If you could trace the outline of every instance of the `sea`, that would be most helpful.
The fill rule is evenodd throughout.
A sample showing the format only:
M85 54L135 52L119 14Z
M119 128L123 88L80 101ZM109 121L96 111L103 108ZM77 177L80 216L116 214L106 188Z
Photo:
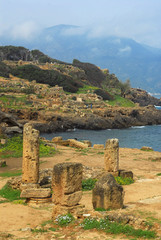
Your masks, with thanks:
M115 138L119 139L119 146L123 148L135 148L139 149L143 146L153 147L154 151L158 151L161 152L161 125L151 125L149 126L137 126L124 129L117 129L95 130L86 130L74 129L66 131L67 132L47 133L41 134L42 137L44 137L49 140L57 136L62 136L63 140L70 139L77 139L78 141L85 140L89 140L94 144L105 144L106 140L108 139Z
M119 139L119 146L123 148L135 148L139 149L143 146L153 147L154 151L158 151L161 152L161 125L151 125L149 126L136 126L124 129L117 129L95 130L90 130L72 129L65 132L47 133L41 134L41 136L46 138L46 139L50 140L55 137L60 136L62 136L63 140L72 139L77 139L78 141L85 140L90 140L92 144L92 145L97 144L106 144L104 143L108 140L107 139L115 138ZM161 93L149 93L153 96L157 98L161 98ZM156 106L155 105L156 109L161 110L161 106Z

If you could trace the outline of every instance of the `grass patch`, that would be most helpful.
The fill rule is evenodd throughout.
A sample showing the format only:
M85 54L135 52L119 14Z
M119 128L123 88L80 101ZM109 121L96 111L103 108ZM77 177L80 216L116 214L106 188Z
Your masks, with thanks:
M91 178L87 179L82 180L82 190L84 191L88 191L93 189L97 180L98 179L94 179Z
M93 189L95 185L95 184L97 181L97 179L96 179L88 178L90 179L86 179L82 180L82 190L84 191L88 191ZM118 177L114 177L116 181L119 185L129 185L135 182L134 181L132 178L124 178L117 176Z
M23 143L23 139L22 135L17 135L13 136L14 137L8 139L6 143L7 144L2 145L1 143L0 145L0 157L2 158L6 158L13 157L17 158L22 156Z
M19 109L22 108L26 108L26 106L31 107L32 103L30 100L29 102L26 95L17 96L9 95L5 95L0 97L0 101L3 102L4 107L9 108ZM12 90L13 92L17 90L15 89L10 89L10 91Z
M27 205L27 204L24 199L18 199L20 200L15 200L14 199L13 204L18 204Z
M78 89L77 94L84 93L82 94L86 94L88 92L93 92L93 90L96 90L100 88L92 86L86 85L84 85L83 88L79 88L79 91Z
M108 220L108 218L98 220L93 218L88 218L84 220L82 226L84 230L94 229L101 230L105 231L106 233L117 234L124 234L127 236L132 236L137 238L141 238L152 239L156 238L156 233L153 231L144 230L140 229L135 229L131 226L122 224L121 223L111 222Z
M36 229L31 229L31 232L34 233L42 233L47 232L47 229L42 228L38 229L40 228L34 228Z
M6 184L0 191L0 196L2 196L2 197L7 199L9 201L19 200L21 199L20 196L21 191L16 189L12 189L12 188L7 185L9 184Z
M124 178L119 176L115 176L117 177L114 177L116 181L119 185L129 185L135 182L134 181L132 178Z
M43 227L47 225L48 224L50 224L54 222L51 220L47 220L45 221L40 225Z
M69 213L65 215L59 215L55 221L56 221L58 225L64 227L62 226L66 226L71 223L75 220L73 216Z
M151 149L145 149L141 148L140 150L142 151L149 152L153 152L155 150Z
M114 100L109 100L108 103L109 104L112 106L116 106L127 107L134 107L135 105L133 102L118 95L116 95Z
M95 211L102 211L100 212L108 211L106 209L102 208L95 208Z
M9 177L18 176L22 175L22 171L20 170L18 171L12 172L8 172L0 173L0 177Z
M51 227L48 229L51 231L56 231L58 229Z
M99 152L96 154L100 155L104 155L104 152Z
M46 157L53 156L56 152L55 148L50 146L45 145L45 141L44 143L40 138L40 146L39 153L40 157Z
M4 159L5 158L15 157L14 158L22 157L23 149L23 137L20 133L20 135L16 135L11 138L8 139L5 145L0 144L0 158ZM52 146L48 146L41 140L40 139L39 152L40 157L46 157L53 156L56 152L55 148L51 147Z
M157 173L159 174L156 174L156 176L161 176L161 173Z

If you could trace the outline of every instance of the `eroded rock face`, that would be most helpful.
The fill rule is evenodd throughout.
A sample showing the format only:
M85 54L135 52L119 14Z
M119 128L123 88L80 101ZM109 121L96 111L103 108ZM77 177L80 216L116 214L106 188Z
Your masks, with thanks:
M0 110L0 134L9 134L9 135L13 133L22 133L22 125L18 123L18 122L14 116L10 114L5 113Z
M82 190L81 192L82 184L82 173L83 169L82 164L78 163L61 163L56 165L55 165L53 169L53 178L52 182L53 194L53 202L54 204L58 204L64 206L73 206L79 203L80 200L82 196Z
M117 172L119 168L119 143L118 139L108 139L106 142L105 149L104 160L105 166L105 170L109 172Z
M23 136L23 154L22 177L22 183L38 183L39 177L39 131L34 129L33 128L31 124L28 123L24 125Z
M124 194L123 187L117 184L117 183L112 175L113 174L105 174L100 180L96 182L95 186L92 192L92 201L94 209L98 208L111 209L118 209L123 207Z

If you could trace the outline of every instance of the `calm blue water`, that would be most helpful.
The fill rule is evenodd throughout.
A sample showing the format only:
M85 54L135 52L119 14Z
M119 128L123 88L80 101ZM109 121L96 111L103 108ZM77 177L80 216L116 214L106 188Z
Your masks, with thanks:
M112 138L118 138L120 147L134 148L138 148L139 149L143 146L147 146L151 147L156 151L157 151L161 152L161 125L155 125L151 126L147 126L133 127L126 129L121 129L99 130L81 130L77 129L73 131L61 132L49 134L41 134L41 136L46 138L46 139L50 140L54 137L58 136L62 136L64 140L73 138L77 138L77 140L89 140L94 144L105 144L106 140Z

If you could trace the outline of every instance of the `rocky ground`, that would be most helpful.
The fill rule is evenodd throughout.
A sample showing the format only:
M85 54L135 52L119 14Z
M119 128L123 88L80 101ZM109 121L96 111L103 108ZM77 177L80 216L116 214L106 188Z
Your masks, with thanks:
M161 177L156 174L161 173L161 152L148 152L135 149L131 149L121 148L119 153L120 157L120 169L132 170L134 174L135 183L124 187L125 193L124 208L116 211L111 211L108 213L113 213L131 215L136 219L140 218L153 223L153 227L157 232L159 240L161 237ZM25 206L21 204L5 203L0 203L0 239L38 239L42 240L57 239L69 239L74 240L78 239L83 240L98 239L102 240L113 239L135 239L137 238L127 237L122 235L116 236L110 235L103 232L99 232L96 230L84 230L77 224L72 224L64 228L54 225L54 231L52 231L51 217L52 205L49 204L44 206ZM86 171L86 177L91 177L93 173L103 170L104 164L103 150L95 149L92 148L87 151L79 150L79 151L73 148L58 146L58 150L59 150L55 156L50 158L42 158L40 166L41 169L52 168L54 164L61 162L79 162L83 164L88 171ZM101 216L105 213L97 213L93 211L92 204L92 196L91 191L83 192L83 196L81 203L85 205L86 212L94 216ZM22 163L22 159L7 159L7 167L0 169L0 172L14 171L21 168ZM4 178L0 177L0 189L8 180L8 178ZM49 230L46 232L41 232L42 225L45 225L44 228ZM134 225L136 226L140 223L136 221ZM32 228L36 231L31 231Z

